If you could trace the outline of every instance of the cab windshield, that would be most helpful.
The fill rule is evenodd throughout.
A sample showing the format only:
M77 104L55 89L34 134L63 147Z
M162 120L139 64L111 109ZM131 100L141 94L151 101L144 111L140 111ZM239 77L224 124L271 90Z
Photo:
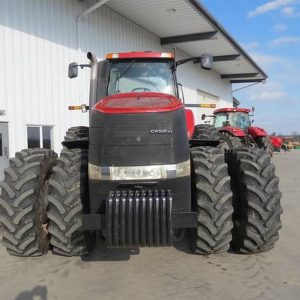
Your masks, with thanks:
M237 127L243 129L247 129L251 124L248 113L238 112L222 112L224 113L220 113L216 114L214 121L214 126L217 128L228 126L232 126Z
M171 63L167 61L153 61L149 62L149 60L145 61L137 60L134 59L129 61L120 61L112 62L110 72L108 88L108 95L112 95L121 93L140 92L159 92L174 95L176 95L173 73L171 67Z

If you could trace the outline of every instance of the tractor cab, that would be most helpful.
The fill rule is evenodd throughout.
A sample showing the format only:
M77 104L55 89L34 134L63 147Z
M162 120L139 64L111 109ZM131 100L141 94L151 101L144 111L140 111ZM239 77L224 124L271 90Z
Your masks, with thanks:
M89 105L73 106L69 106L69 110L80 109L84 112L90 109L90 118L93 119L92 114L96 111L104 113L112 112L121 113L154 112L152 113L174 111L183 108L183 115L181 118L185 119L186 133L190 140L194 132L194 116L192 110L188 109L184 109L184 97L182 88L180 88L181 94L178 87L183 87L177 82L176 71L178 66L190 62L198 63L203 69L211 70L213 62L213 57L208 54L203 54L198 57L191 57L180 60L175 60L175 53L145 51L140 52L110 53L106 55L106 59L98 62L96 56L89 52L87 56L91 63L85 64L70 63L68 73L69 78L74 78L78 76L78 68L91 67L91 73Z
M98 61L95 55L89 52L87 56L91 64L79 64L74 62L69 65L68 75L70 79L78 76L78 68L91 67L90 95L89 104L91 108L100 100L108 96L119 94L140 93L157 93L171 95L175 97L183 103L183 91L180 98L178 86L176 75L176 70L178 66L189 62L200 64L203 69L211 70L213 62L213 57L208 54L203 54L198 57L191 57L180 60L175 60L175 53L145 51L143 52L108 53L105 60ZM79 110L83 107L72 107ZM139 97L141 100L143 97ZM147 94L142 95L147 96Z
M247 130L251 125L251 122L249 117L250 109L236 108L223 108L214 111L214 125L216 128L220 128L228 126L231 126L239 128L243 130Z

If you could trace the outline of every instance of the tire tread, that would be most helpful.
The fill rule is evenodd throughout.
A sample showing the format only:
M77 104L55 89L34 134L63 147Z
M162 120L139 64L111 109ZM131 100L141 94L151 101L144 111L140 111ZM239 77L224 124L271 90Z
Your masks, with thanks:
M225 161L225 155L221 149L209 147L197 147L191 149L191 154L194 174L195 190L195 194L197 199L198 217L198 223L196 247L197 254L207 254L223 252L228 250L231 242L232 218L233 209L231 201L232 195L230 188L230 179Z
M0 203L0 228L2 236L2 245L7 248L8 252L13 255L20 256L36 256L45 254L48 250L48 237L42 226L47 222L44 189L56 160L57 156L53 150L43 149L38 148L36 149L26 149L16 153L16 157L9 160L9 167L4 171L5 176L4 181L0 183L1 188Z
M280 201L282 195L279 189L279 179L275 174L275 168L272 164L269 156L263 149L253 148L245 148L228 152L229 171L232 179L232 187L234 195L233 201L234 205L234 225L232 247L235 251L242 253L256 253L268 251L272 248L279 237L278 232L281 227L280 216L282 212Z
M84 149L63 149L60 157L51 177L48 197L49 204L48 217L50 219L49 226L49 232L51 233L50 242L53 252L60 255L69 256L82 255L87 253L87 248L84 237L84 232L80 231L82 224L82 219L81 219L83 208L87 201L87 169L87 159L88 151Z

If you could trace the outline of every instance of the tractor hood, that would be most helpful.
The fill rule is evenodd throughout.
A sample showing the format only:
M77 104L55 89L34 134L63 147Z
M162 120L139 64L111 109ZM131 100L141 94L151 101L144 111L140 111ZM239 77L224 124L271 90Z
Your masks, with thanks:
M104 98L97 103L92 109L108 114L127 114L144 113L163 112L174 111L183 108L183 104L175 96L167 94L162 93L148 92L143 92L139 93L125 93L117 94L110 96Z
M253 138L260 137L266 137L268 134L263 128L255 127L252 126L248 128L248 132Z

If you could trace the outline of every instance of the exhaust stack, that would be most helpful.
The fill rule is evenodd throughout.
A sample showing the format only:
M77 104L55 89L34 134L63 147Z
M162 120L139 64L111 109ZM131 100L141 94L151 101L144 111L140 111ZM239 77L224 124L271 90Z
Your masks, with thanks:
M97 58L93 53L89 52L87 54L87 58L90 60L91 64L91 71L90 86L89 103L96 103L97 101L96 96L97 98L97 82L98 66L98 62Z

